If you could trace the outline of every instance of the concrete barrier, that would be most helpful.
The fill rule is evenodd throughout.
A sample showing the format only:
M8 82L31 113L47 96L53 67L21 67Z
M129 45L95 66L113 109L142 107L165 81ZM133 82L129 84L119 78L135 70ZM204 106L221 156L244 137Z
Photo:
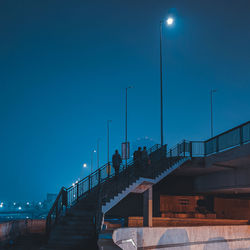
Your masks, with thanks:
M246 225L240 226L210 226L190 227L186 227L144 228L122 228L114 230L112 237L114 243L122 249L126 250L139 249L151 249L184 250L229 250L238 249L250 250L250 226ZM105 248L99 248L104 250Z
M30 234L44 234L45 232L46 220L34 220L29 219L25 220L21 220L5 222L1 224L0 225L0 242L5 242L12 239L12 240L16 238L21 235Z

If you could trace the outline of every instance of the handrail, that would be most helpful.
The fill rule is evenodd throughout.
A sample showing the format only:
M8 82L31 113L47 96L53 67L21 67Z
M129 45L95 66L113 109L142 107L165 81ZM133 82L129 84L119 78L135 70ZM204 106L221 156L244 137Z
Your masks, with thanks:
M212 154L217 153L230 148L238 146L239 144L248 143L250 142L250 121L249 121L238 126L224 132L205 141L188 141L184 140L176 145L166 152L166 146L162 146L158 144L155 145L148 150L148 153L151 154L159 150L160 155L160 158L163 151L166 158L171 158L171 162L175 161L181 157L204 157ZM114 176L114 171L110 162L104 165L86 177L77 182L71 186L67 188L62 188L59 193L53 205L48 214L46 221L46 229L49 234L52 222L53 224L52 219L56 219L54 223L57 223L58 218L63 210L64 205L66 208L74 204L82 197L96 187L107 180ZM130 160L127 165L122 167L121 172L125 172L126 168L131 169L134 164L133 160ZM155 157L159 156L157 152ZM55 215L53 218L53 213Z
M46 230L47 236L49 233L51 228L52 216L54 213L55 211L55 223L57 223L59 212L59 207L61 211L62 210L64 205L65 206L67 207L67 201L66 189L65 187L62 187L50 210L46 218ZM59 202L61 198L61 205ZM61 207L58 206L62 205L61 206Z
M246 125L250 124L250 121L246 122L235 127L221 133L208 139L205 141L204 140L205 143L214 139L230 132L245 126Z
M52 224L56 224L61 214L59 214L63 211L63 207L67 208L68 207L73 204L79 200L79 198L104 181L113 177L114 173L112 175L111 170L112 164L110 163L106 163L98 169L89 175L67 188L63 187L61 189L47 216L46 221L46 230L47 234L49 234L52 226ZM148 150L149 154L159 149L161 145L157 144L153 146ZM110 168L110 173L106 174L108 175L102 179L101 173L106 171L107 167ZM98 184L93 186L93 180L95 176L98 177ZM128 162L127 166L128 168L132 166L134 164L133 160L132 160ZM87 181L88 186L85 191L84 189L84 185ZM125 168L123 165L122 169L124 170ZM73 194L73 199L72 197Z

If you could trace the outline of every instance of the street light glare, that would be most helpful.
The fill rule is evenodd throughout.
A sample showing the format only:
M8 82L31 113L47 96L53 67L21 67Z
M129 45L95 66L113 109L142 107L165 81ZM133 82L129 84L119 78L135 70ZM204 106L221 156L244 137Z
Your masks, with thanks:
M166 21L167 25L170 26L173 24L174 20L172 17L169 17Z
M83 167L86 168L87 166L86 162L85 164L84 162Z

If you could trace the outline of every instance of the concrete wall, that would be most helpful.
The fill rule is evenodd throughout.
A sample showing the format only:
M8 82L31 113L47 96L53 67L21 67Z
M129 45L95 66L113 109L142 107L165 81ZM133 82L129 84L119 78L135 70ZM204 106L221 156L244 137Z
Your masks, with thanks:
M249 220L250 218L250 200L246 199L232 199L215 197L214 202L214 210L217 216L217 218L237 219L245 219Z
M20 220L16 221L11 221L0 224L0 242L3 242L12 239L14 239L19 236L22 235L29 233L38 234L44 234L45 232L46 220Z
M141 249L155 249L180 250L245 250L250 249L250 226L246 225L242 226L213 226L191 227L185 227L153 228L121 228L114 231L112 237L117 246L124 250Z

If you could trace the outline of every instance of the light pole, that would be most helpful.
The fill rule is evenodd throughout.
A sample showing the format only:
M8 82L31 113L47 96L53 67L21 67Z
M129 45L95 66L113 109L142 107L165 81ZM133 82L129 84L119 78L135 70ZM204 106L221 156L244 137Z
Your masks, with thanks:
M160 112L161 120L160 118L161 126L161 145L162 147L164 143L163 136L163 87L162 78L163 80L162 73L162 28L163 30L162 26L163 20L161 20L160 23L160 106L161 104ZM174 20L172 17L170 17L166 19L166 23L169 27L170 26L173 24Z
M98 138L97 141L97 169L99 169L99 146L100 138Z
M210 102L211 108L211 137L213 137L213 93L214 93L217 91L212 89L210 91L210 100L211 104Z
M125 106L126 104L125 111L125 155L126 169L127 167L127 149L128 147L127 142L128 144L127 137L127 90L133 88L133 86L128 86L130 87L126 87L126 101Z
M107 162L109 166L109 123L113 121L111 120L107 120Z
M96 153L96 150L92 150L91 155L91 175L93 171L93 154Z

